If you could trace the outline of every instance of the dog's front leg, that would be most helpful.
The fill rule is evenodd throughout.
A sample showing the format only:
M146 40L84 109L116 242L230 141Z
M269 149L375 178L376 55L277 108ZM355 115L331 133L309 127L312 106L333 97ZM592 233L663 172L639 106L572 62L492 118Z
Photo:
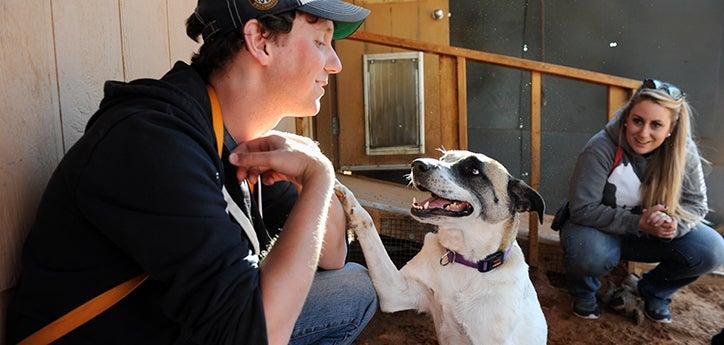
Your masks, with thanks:
M381 309L385 312L392 312L410 309L421 309L420 300L423 295L423 288L419 283L404 276L395 266L387 254L373 221L368 212L362 207L349 189L337 182L335 186L335 192L343 207L347 218L347 227L355 232L360 243L368 268L370 275L379 297Z

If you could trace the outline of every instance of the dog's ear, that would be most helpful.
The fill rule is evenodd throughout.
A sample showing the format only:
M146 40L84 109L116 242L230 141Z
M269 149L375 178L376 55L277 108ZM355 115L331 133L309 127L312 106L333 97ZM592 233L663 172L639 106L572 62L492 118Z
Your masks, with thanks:
M543 198L533 189L521 180L510 177L508 184L508 194L512 210L516 212L525 212L534 211L537 213L540 223L543 224L543 218L545 210L545 204Z

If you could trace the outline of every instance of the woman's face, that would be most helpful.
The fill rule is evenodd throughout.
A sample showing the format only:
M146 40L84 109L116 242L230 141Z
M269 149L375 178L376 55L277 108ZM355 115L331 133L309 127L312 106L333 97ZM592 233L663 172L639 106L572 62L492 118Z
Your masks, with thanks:
M625 123L625 131L627 142L632 149L638 154L646 154L651 152L660 146L673 130L673 116L672 111L650 100L643 100L634 105L629 114Z

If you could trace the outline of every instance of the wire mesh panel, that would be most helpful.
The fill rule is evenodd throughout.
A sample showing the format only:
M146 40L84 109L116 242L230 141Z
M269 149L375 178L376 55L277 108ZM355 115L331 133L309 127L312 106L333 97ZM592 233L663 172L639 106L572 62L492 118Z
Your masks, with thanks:
M426 233L435 231L437 227L427 224L420 223L408 216L382 216L380 219L380 225L379 233L386 250L392 261L398 269L405 265L408 261L418 253L422 247L424 239ZM364 258L358 242L354 242L349 249L349 261L365 264Z

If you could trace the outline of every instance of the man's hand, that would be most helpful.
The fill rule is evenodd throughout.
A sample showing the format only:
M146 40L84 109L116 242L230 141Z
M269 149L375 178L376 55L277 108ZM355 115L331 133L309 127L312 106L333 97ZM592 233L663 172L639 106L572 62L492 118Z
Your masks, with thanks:
M332 164L321 152L316 144L311 139L293 134L275 131L271 131L266 135L240 144L230 153L229 162L238 167L236 177L240 180L248 179L253 185L260 176L263 183L269 185L282 180L289 180L301 187L315 179L323 178L334 179L334 174Z
M670 216L665 212L667 208L663 205L660 204L644 209L639 221L639 228L646 233L656 237L669 240L674 238L676 236L678 223L676 219Z

